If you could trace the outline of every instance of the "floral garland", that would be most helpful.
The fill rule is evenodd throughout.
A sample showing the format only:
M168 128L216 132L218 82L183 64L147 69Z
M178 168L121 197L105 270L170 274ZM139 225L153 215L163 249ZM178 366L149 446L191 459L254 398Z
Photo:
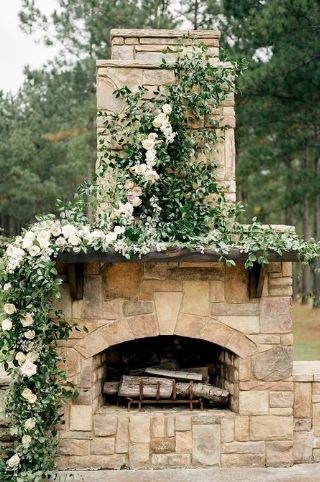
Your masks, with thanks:
M128 258L135 253L141 255L154 251L163 251L172 245L202 250L209 248L218 251L229 264L228 252L235 248L247 254L246 266L250 267L255 261L266 263L268 250L274 250L280 254L284 251L296 250L307 263L320 255L320 243L302 241L295 233L276 232L254 220L250 226L244 227L235 219L242 206L226 201L223 190L216 181L214 156L219 139L215 131L200 130L194 133L188 129L186 119L188 112L196 118L211 114L229 92L234 90L234 81L230 76L230 67L213 67L208 59L205 46L196 46L193 53L180 53L174 66L161 65L174 70L177 81L153 102L143 101L145 90L141 87L137 93L131 93L128 88L119 89L115 94L126 102L127 107L123 114L111 116L105 123L109 141L100 141L100 164L96 184L80 188L75 201L61 210L60 218L50 215L41 218L8 246L4 257L3 294L3 312L1 316L0 358L12 380L5 411L11 422L10 432L17 439L14 447L9 449L4 460L0 461L0 475L3 482L39 481L54 476L55 456L57 448L56 427L62 420L62 408L66 399L76 395L59 366L61 359L56 349L56 340L67 339L75 326L66 323L61 311L52 311L52 300L59 297L60 280L56 271L54 259L63 251L86 252L90 249L103 252L117 252ZM88 204L96 208L98 215L95 223L90 223L84 214L85 196ZM111 142L123 147L123 155L111 149ZM236 64L233 68L234 76L238 72ZM207 160L200 159L203 153Z

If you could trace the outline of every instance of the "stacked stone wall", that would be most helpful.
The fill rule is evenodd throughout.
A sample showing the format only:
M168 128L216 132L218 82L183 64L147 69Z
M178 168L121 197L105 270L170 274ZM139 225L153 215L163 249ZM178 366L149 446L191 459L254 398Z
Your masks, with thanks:
M60 432L61 467L69 468L91 467L95 468L134 467L237 465L289 465L293 463L293 401L291 300L291 280L289 263L271 263L268 267L261 299L249 297L249 272L240 265L227 269L223 263L172 262L168 263L126 263L101 265L94 263L85 265L84 299L74 301L70 298L67 276L62 287L63 298L61 306L68 319L88 328L89 334L75 331L69 341L60 343L67 358L66 366L71 379L79 387L80 397L66 407L66 423ZM202 413L191 413L186 409L172 412L147 409L145 413L105 406L101 394L104 373L105 351L108 347L131 340L153 337L159 335L175 335L206 340L222 347L218 362L222 382L232 393L230 411L206 410ZM152 418L170 420L162 423L172 426L170 435L154 436ZM207 458L197 455L198 441L206 430L211 443ZM188 417L191 427L187 430L176 429L175 420L179 415ZM135 433L139 424L135 417L150 427L143 442ZM65 272L65 267L60 265L60 271ZM273 279L278 280L275 288Z

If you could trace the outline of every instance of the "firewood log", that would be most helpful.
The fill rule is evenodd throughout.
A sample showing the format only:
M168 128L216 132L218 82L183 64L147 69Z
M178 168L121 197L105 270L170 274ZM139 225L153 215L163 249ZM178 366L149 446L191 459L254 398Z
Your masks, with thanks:
M212 385L199 383L193 383L192 386L193 394L194 398L202 398L213 401L218 405L223 406L227 404L229 396L229 392L227 390L216 387ZM176 390L177 396L184 398L189 397L191 387L191 383L183 382L176 382Z
M178 371L165 370L161 369L157 369L150 367L149 367L145 369L145 373L151 375L155 375L164 377L184 380L201 381L203 380L203 375L200 373L195 373L184 371L176 370Z
M113 395L117 395L118 393L120 382L118 381L114 381L110 382L105 382L103 386L103 393L110 396Z
M118 395L124 397L136 398L140 396L140 382L143 381L143 398L156 398L157 394L157 382L161 383L160 384L160 398L170 398L172 394L173 388L173 381L172 379L153 377L142 377L128 376L124 375L121 380Z

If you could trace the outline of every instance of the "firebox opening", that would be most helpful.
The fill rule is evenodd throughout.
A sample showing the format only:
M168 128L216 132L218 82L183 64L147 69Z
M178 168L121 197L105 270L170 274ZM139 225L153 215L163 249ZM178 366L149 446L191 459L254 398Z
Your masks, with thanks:
M205 385L204 389L210 391L210 385L228 391L227 400L221 404L222 409L227 407L236 410L235 402L237 389L238 365L238 358L235 354L220 346L207 341L178 336L159 336L125 342L111 347L106 350L103 357L105 370L104 389L104 400L107 405L116 405L120 407L128 407L128 399L122 385L133 381L141 384L141 379L146 380L167 384L169 378L173 379L173 394L169 398L178 400L190 397L190 388L187 388L187 393L182 394L181 387L186 387L190 380L180 378L181 372L193 373L197 379L191 382L192 387L201 388L200 384ZM210 399L201 396L205 408L217 408L220 404L214 397ZM148 398L147 404L152 407L152 399L156 399L156 385L153 394L148 394L142 398ZM158 399L166 398L166 394L159 395L162 388L158 389ZM143 382L145 392L152 389ZM141 395L141 388L137 386L140 391L134 398L138 399ZM160 400L157 405L158 409L162 407ZM200 398L197 392L193 398ZM163 370L167 372L166 377L163 376ZM168 408L165 402L163 408ZM150 372L150 367L155 373ZM177 396L175 394L177 386Z

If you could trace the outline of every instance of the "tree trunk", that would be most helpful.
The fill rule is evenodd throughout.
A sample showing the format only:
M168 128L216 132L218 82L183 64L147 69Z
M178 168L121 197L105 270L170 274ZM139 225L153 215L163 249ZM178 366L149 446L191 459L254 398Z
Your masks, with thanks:
M303 266L302 271L302 295L301 300L302 304L307 304L311 293L311 272L309 266ZM303 235L305 240L309 240L311 236L310 235L310 204L308 196L305 196L304 202L303 219ZM306 158L304 161L305 172L308 172L308 161Z
M314 278L314 288L315 293L313 307L316 308L320 308L320 261L319 257L316 261L316 268ZM315 200L315 237L317 241L320 241L320 193L318 193ZM316 161L316 177L320 180L320 156Z

